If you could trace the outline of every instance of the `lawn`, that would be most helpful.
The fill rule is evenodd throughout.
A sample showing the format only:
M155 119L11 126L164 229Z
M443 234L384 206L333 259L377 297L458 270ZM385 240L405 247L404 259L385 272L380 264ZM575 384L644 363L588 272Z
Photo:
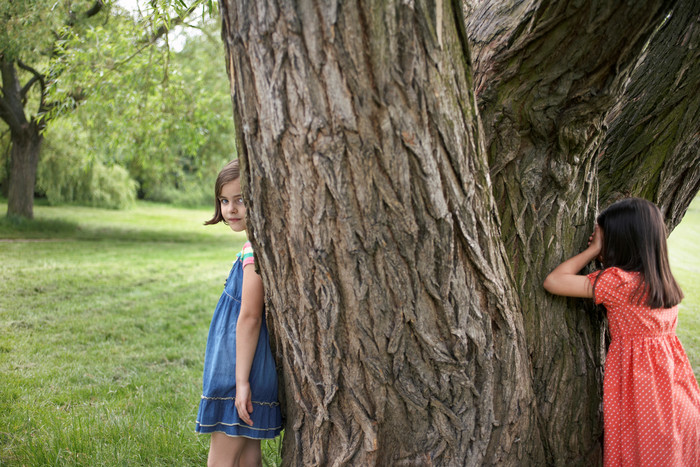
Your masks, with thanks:
M685 297L680 306L677 333L680 340L685 349L695 373L696 379L700 380L700 195L691 204L681 223L671 234L669 238L669 251L672 271L684 292Z
M202 364L208 324L233 258L245 239L222 225L204 227L202 223L211 215L209 210L182 209L139 202L133 210L115 211L80 207L36 206L34 222L0 222L0 465L146 465L150 466L205 465L209 438L193 432L201 381ZM686 294L680 313L678 333L697 375L700 371L700 197L670 238L672 267ZM279 440L265 445L266 466L279 463ZM0 213L6 212L6 205L0 203Z
M245 237L231 232L225 225L202 226L212 213L208 210L190 210L143 203L126 212L76 207L35 207L35 223L0 221L0 375L0 465L205 465L209 437L194 435L194 421L201 390L201 372L208 325L230 266ZM266 449L267 455L277 447L272 442Z

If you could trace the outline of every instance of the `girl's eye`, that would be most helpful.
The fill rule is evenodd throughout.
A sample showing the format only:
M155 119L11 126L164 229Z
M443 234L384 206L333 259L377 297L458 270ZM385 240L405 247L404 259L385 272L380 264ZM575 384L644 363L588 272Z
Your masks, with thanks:
M228 200L224 199L220 199L220 203L223 205L227 204L228 202Z
M238 205L243 205L244 203L242 198L240 196L239 198L237 198L233 201Z

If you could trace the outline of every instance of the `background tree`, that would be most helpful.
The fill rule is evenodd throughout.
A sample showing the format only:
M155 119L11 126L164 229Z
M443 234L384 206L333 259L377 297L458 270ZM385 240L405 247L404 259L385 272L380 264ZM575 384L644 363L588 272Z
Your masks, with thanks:
M7 158L9 169L0 174L0 183L8 197L8 215L32 217L34 192L47 196L50 202L73 202L121 208L136 196L172 201L174 196L193 204L201 203L204 196L200 187L202 174L214 173L223 160L228 160L232 151L231 119L221 117L231 111L225 108L229 93L223 66L211 70L212 57L220 56L220 42L213 39L211 31L215 21L211 14L214 3L204 0L191 2L148 2L146 10L131 14L108 2L97 2L91 7L87 1L62 2L49 4L38 2L11 2L0 6L0 15L7 20L7 27L0 36L0 49L4 69L0 113L8 128L10 149ZM172 30L186 23L187 29L200 31L184 39ZM40 159L40 148L47 137L47 151Z
M133 187L113 190L117 196L129 191L140 198L183 205L208 205L211 201L210 186L220 167L231 158L234 148L229 87L224 66L221 62L222 46L219 36L218 17L197 18L195 32L185 39L171 40L171 45L152 46L137 55L130 40L123 41L120 37L133 37L132 31L126 33L113 22L95 38L84 38L85 44L103 44L101 48L96 46L86 47L71 60L85 64L84 69L98 62L104 72L90 92L91 97L69 115L65 115L47 131L47 143L42 154L37 185L38 193L45 193L50 203L77 202L92 204L101 202L87 185L100 173L122 169L127 173ZM74 79L85 82L90 77L82 75Z
M51 99L51 89L60 70L62 49L72 33L73 28L78 28L103 10L104 4L103 0L96 0L89 3L84 1L68 2L3 2L0 8L0 16L4 24L0 37L0 70L2 74L2 85L0 97L0 118L9 126L11 143L8 194L8 215L15 215L33 218L33 195L40 150L46 125L62 106L69 106L84 98L79 88L66 93L58 100Z
M268 296L268 309L281 366L288 420L283 458L287 464L418 465L568 465L600 462L602 365L604 348L603 316L582 302L548 296L540 285L548 270L585 244L599 207L621 196L642 195L660 204L673 228L698 190L699 2L649 1L624 4L594 1L464 2L310 2L226 0L221 5L245 195L250 203L250 226Z

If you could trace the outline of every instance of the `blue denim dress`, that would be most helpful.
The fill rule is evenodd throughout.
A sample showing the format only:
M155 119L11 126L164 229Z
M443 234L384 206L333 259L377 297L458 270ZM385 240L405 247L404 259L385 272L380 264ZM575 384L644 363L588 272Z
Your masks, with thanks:
M195 431L199 433L222 432L230 436L240 436L256 439L266 439L273 438L281 432L282 422L280 407L278 399L278 382L275 364L270 348L268 331L264 312L257 346L249 378L253 402L252 427L239 419L235 403L236 325L240 311L243 274L240 252L226 280L225 287L214 313L210 327L206 348L203 378L203 391L198 412Z

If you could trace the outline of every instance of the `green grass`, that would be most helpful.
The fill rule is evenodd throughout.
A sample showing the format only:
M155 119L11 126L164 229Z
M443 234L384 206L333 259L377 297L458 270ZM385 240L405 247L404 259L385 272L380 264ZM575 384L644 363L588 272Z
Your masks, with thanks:
M222 225L203 227L202 222L210 217L209 210L181 209L139 202L133 210L117 211L90 208L35 206L35 222L0 219L0 408L0 465L59 466L205 465L209 438L193 432L200 390L204 348L209 322L236 251L245 239ZM669 241L673 271L687 295L680 308L678 333L698 377L700 362L700 201L698 197ZM279 464L280 439L263 444L265 465ZM0 203L0 214L7 206Z
M35 207L35 221L0 220L0 417L0 465L150 465L206 465L209 437L194 434L194 422L201 389L201 372L208 325L230 265L245 239L222 225L204 227L202 223L211 215L210 210L191 210L141 203L134 210L116 211L77 207ZM279 441L264 445L267 466L279 463ZM5 212L7 206L0 204L0 212Z
M669 251L672 270L675 277L683 290L685 297L679 308L679 316L677 328L677 334L688 356L696 377L700 382L700 195L691 204L682 221L671 234L669 238Z

